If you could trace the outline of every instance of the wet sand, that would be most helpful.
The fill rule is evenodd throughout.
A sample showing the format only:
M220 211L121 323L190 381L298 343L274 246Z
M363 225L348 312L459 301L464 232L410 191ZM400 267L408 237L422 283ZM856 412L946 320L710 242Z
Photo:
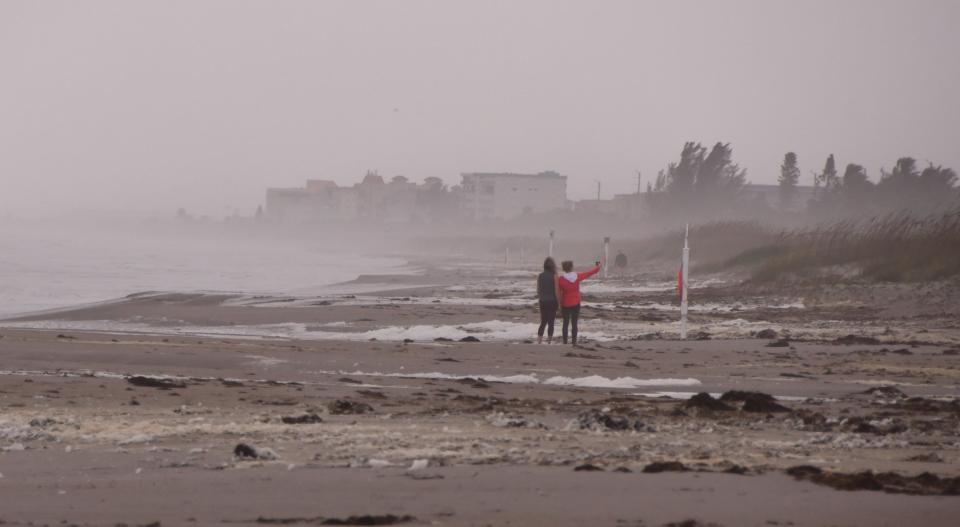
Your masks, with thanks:
M528 344L525 332L535 317L522 276L485 286L411 283L407 290L275 298L204 294L158 294L0 323L0 496L5 497L0 518L10 524L221 524L317 524L340 520L449 525L662 525L689 519L721 525L953 525L960 508L960 466L960 377L956 323L948 316L905 317L862 302L822 303L714 287L701 290L700 298L716 307L693 312L701 340L676 341L669 292L622 283L588 293L582 347ZM258 451L260 460L234 455L240 443ZM778 332L774 338L755 338L761 327ZM478 342L459 342L465 328ZM737 389L775 397L730 394Z

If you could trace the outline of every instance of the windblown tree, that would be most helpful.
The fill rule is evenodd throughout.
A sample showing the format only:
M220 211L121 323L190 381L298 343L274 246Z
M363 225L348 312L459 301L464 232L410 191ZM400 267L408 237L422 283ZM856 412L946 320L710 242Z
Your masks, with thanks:
M871 208L873 196L874 185L869 179L866 170L862 165L852 163L847 165L842 179L841 190L842 202L844 206L848 211L859 212L866 212Z
M797 155L793 152L788 152L784 157L784 161L780 168L780 175L778 179L779 185L779 198L781 210L790 210L795 202L797 195L797 186L799 182L800 174Z
M669 163L667 168L659 173L655 184L648 187L648 192L653 192L653 204L660 209L660 213L667 212L706 217L712 214L721 213L733 207L745 182L745 171L732 161L732 149L728 143L717 143L708 151L701 143L687 142L682 149L679 162Z
M956 173L951 169L931 165L921 173L914 158L908 157L903 157L898 159L893 168L890 172L882 171L881 178L877 185L878 200L881 206L887 209L908 209L917 210L928 209L944 202L955 198L956 194L954 188L957 178Z
M808 206L812 211L818 214L832 213L836 211L840 196L841 182L836 169L834 155L830 154L825 163L823 170L819 174L815 174L814 181L814 194Z

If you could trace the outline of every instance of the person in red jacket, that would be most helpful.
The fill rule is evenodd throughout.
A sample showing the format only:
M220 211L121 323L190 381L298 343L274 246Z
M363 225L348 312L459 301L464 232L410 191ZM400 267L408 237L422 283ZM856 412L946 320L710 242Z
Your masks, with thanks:
M564 261L561 265L564 272L558 280L559 291L561 296L561 309L563 318L562 333L563 343L567 344L568 327L572 321L572 344L577 345L578 325L581 299L580 284L583 280L599 272L600 268L600 262L595 262L595 267L588 271L580 273L573 272L573 261Z

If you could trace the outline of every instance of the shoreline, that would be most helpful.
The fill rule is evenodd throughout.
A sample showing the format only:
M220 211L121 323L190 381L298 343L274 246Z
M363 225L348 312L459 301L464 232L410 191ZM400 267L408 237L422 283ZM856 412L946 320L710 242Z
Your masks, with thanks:
M960 484L960 331L950 317L901 317L866 294L838 303L782 290L768 293L703 280L690 323L699 340L678 341L671 286L652 275L616 278L585 287L581 346L532 344L537 319L531 271L489 268L460 273L440 269L415 276L361 276L344 287L370 286L364 293L337 291L294 295L163 293L133 295L122 300L0 322L0 494L17 497L0 515L8 524L64 521L89 525L178 523L311 524L366 514L413 524L638 524L654 526L694 518L706 525L814 525L953 524ZM234 454L241 444L263 458L248 459ZM375 507L366 497L372 492L382 496Z

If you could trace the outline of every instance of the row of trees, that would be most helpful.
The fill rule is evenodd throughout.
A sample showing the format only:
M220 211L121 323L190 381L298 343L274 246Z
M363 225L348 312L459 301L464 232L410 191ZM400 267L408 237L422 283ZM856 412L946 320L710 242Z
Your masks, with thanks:
M960 199L957 174L953 169L931 164L922 169L914 158L901 157L889 172L883 169L877 182L871 180L864 166L854 163L847 164L842 174L838 170L835 158L832 154L827 158L822 170L813 174L813 188L800 186L801 172L797 153L787 152L780 167L778 194L774 209L800 214L806 213L815 218L853 214L875 214L904 209L923 211ZM760 192L746 192L746 171L733 161L733 151L729 143L718 142L710 149L697 142L686 142L681 150L680 158L659 172L655 181L648 183L646 199L654 215L665 218L673 216L694 219L749 215L759 207L767 208L770 204L757 198Z
M958 177L953 169L931 164L921 170L913 157L899 158L891 171L881 170L881 178L875 183L871 181L866 170L862 165L854 163L847 164L842 176L838 172L834 155L830 154L827 159L821 172L814 174L814 193L806 205L809 212L816 214L877 213L896 209L927 210L947 202L955 201L958 196L956 185ZM780 208L790 210L795 204L800 174L797 155L789 151L784 158L779 179Z

